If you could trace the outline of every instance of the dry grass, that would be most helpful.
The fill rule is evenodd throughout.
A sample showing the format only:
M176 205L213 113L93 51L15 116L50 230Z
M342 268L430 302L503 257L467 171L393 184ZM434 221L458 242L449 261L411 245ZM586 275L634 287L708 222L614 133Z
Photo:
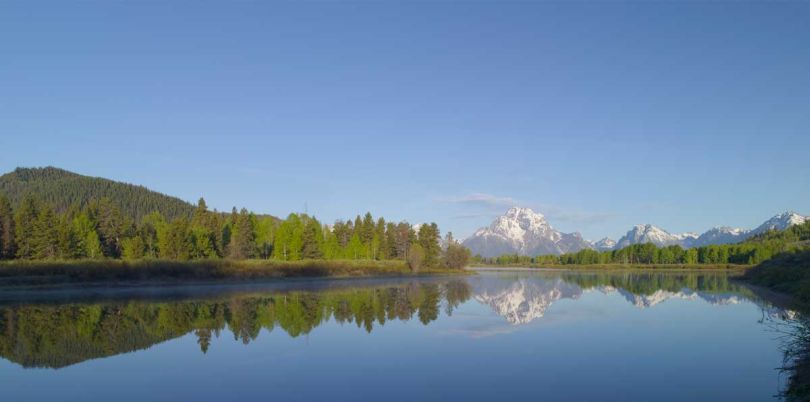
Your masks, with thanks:
M184 261L146 260L127 261L123 260L80 260L78 261L8 261L0 263L0 284L12 285L122 281L182 281L205 280L244 280L274 278L313 277L411 276L415 275L403 261L340 260L330 261L316 260L294 261L256 260L206 260ZM457 273L462 271L442 269L422 269L418 275Z

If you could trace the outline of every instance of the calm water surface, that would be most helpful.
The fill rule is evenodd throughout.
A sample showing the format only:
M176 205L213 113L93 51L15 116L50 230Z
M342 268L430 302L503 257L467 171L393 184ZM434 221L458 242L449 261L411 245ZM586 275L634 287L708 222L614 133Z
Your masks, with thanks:
M772 401L787 379L776 370L783 365L782 339L775 327L796 313L775 307L723 273L573 273L526 271L482 271L477 276L448 278L302 281L254 285L171 287L46 294L24 303L12 301L20 295L0 292L0 401L59 400L67 401L258 400L355 400L428 401L432 400L661 401Z

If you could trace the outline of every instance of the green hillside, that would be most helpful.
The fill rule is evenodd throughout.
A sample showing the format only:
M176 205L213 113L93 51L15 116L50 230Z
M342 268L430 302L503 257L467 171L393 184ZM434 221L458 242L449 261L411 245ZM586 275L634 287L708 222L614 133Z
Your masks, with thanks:
M51 204L59 211L63 211L74 203L84 206L91 200L106 197L119 207L124 214L138 221L145 215L153 211L159 211L169 219L184 216L191 216L194 206L178 198L165 195L148 189L142 186L118 182L102 178L85 176L54 167L43 168L18 168L11 172L0 176L0 192L8 197L15 208L27 194L33 194L39 199Z

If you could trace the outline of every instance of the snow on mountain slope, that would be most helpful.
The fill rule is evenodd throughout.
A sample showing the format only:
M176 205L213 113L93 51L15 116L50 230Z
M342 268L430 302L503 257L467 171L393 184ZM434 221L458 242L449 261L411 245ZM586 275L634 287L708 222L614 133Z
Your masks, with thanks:
M692 244L693 247L699 247L709 245L731 244L739 242L750 236L750 230L727 227L715 227L701 234Z
M584 249L594 249L600 251L606 251L623 248L635 244L653 243L658 246L678 245L685 248L737 243L770 230L784 230L793 225L802 224L810 218L794 212L783 212L769 219L756 228L751 230L721 226L713 228L699 235L695 233L674 234L651 224L636 225L617 241L605 238L593 243L587 242L577 233L562 233L550 226L542 214L536 213L530 209L514 207L498 218L489 226L478 230L462 243L474 253L487 257L493 257L505 254L516 254L533 256L574 252Z
M699 236L693 233L687 233L680 235L674 235L652 225L637 225L618 241L616 248L622 248L630 245L649 242L661 246L677 244L685 248L737 243L745 240L752 236L763 233L769 230L784 230L793 225L802 224L810 219L806 216L793 212L784 212L771 218L753 230L727 227L717 227L710 229Z
M810 218L791 211L789 211L776 215L768 220L755 229L751 230L752 235L760 234L770 230L784 230L793 225L802 224L806 222Z
M544 216L528 208L513 207L508 210L505 215L499 217L487 227L479 229L471 236L463 241L463 245L469 248L473 254L479 254L485 257L493 257L505 254L536 255L553 254L559 254L578 251L587 248L592 248L591 244L583 239L578 233L563 233L556 230L546 221Z
M615 248L619 249L625 247L636 244L652 243L659 246L679 245L685 247L690 247L692 242L699 237L695 233L672 234L662 229L650 224L643 225L636 225L621 238L618 241Z
M513 325L520 325L529 323L536 319L543 317L548 308L556 301L562 299L578 299L582 294L582 289L578 286L558 278L551 279L523 278L514 281L491 277L478 277L472 280L474 300L487 305L497 314Z

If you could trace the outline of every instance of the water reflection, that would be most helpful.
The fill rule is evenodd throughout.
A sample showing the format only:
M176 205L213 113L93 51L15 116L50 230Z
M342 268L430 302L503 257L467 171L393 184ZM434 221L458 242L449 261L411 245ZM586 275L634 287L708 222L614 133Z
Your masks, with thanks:
M726 305L749 301L758 304L768 317L790 316L793 312L775 307L757 296L749 289L733 281L724 273L611 273L607 274L559 273L514 273L488 273L467 278L408 280L384 284L362 284L334 289L304 290L275 289L262 291L217 293L179 299L116 300L85 302L12 304L0 307L0 356L24 367L59 368L89 360L138 350L194 332L202 354L208 352L213 337L219 337L226 329L237 340L247 344L258 337L262 331L283 331L291 337L298 337L329 321L354 325L368 332L393 320L409 321L415 320L426 326L444 314L450 316L457 307L471 299L488 306L512 325L527 324L542 317L556 300L577 299L587 292L617 294L639 308L649 308L674 298Z
M437 319L442 307L449 316L455 307L470 298L470 287L462 280L449 280L439 283L413 281L395 286L316 291L276 292L272 294L232 295L226 298L161 302L138 301L85 304L79 303L52 305L17 305L0 308L0 355L25 367L44 367L59 368L87 360L138 350L192 332L196 334L202 353L207 352L211 339L227 328L235 338L247 344L258 337L262 328L271 331L279 328L293 338L307 333L330 318L340 323L353 323L369 332L377 325L383 325L390 320L410 320L415 318L425 325Z
M757 303L768 317L789 318L795 316L796 312L775 306L762 298L724 272L688 272L684 273L674 272L663 273L645 272L612 272L608 273L541 273L534 275L524 275L520 273L507 273L480 276L470 279L475 300L488 305L498 314L514 325L527 324L543 316L555 301L563 299L579 299L584 293L596 291L605 294L616 293L638 308L649 308L671 299L700 300L715 305L732 305L747 301Z

